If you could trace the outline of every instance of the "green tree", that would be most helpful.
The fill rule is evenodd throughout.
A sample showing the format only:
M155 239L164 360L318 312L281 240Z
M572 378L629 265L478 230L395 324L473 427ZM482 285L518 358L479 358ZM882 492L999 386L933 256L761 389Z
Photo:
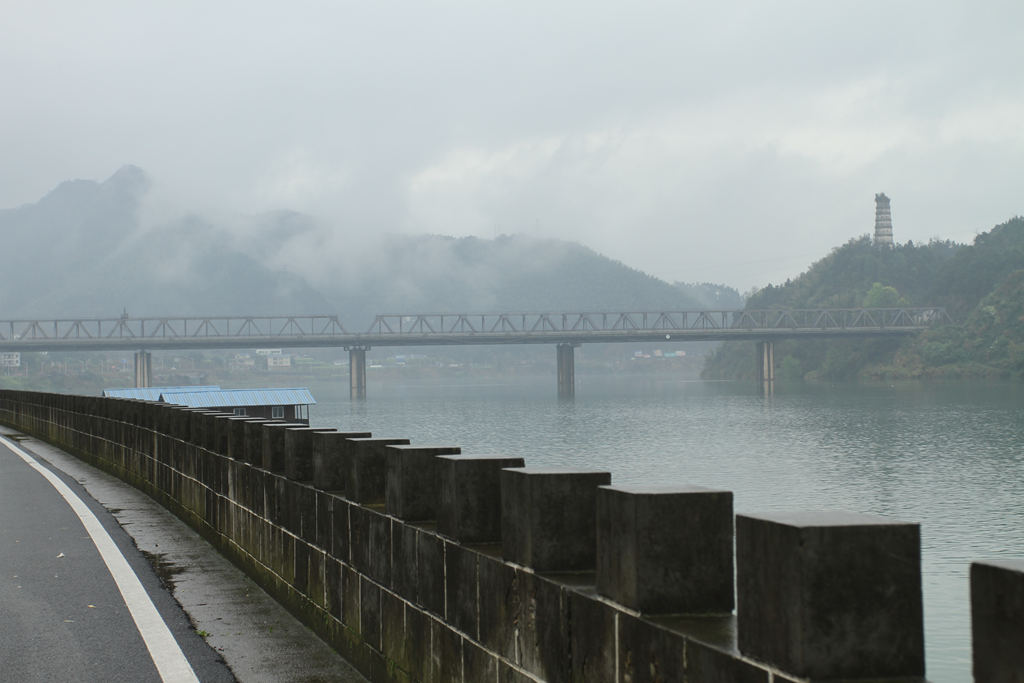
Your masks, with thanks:
M905 298L901 296L897 289L891 286L883 285L879 282L874 282L871 288L863 299L862 306L866 308L886 308L906 306L909 305Z

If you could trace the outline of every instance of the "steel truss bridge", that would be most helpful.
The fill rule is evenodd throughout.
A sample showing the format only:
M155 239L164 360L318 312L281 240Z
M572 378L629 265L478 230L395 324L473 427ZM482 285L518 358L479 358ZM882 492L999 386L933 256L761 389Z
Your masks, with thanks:
M149 350L272 347L299 348L322 347L360 348L400 346L516 344L564 344L640 342L745 340L770 341L795 338L881 336L912 334L933 326L952 322L943 308L796 309L636 312L582 312L378 315L365 332L350 332L335 315L112 318L0 321L0 351Z

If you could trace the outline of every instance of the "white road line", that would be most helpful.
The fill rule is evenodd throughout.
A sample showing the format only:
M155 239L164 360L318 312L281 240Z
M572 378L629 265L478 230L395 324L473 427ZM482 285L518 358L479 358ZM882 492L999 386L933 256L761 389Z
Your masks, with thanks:
M137 577L109 535L89 508L60 478L7 438L0 436L0 442L45 477L64 499L78 516L104 561L124 600L143 639L162 680L170 683L199 682L190 664Z

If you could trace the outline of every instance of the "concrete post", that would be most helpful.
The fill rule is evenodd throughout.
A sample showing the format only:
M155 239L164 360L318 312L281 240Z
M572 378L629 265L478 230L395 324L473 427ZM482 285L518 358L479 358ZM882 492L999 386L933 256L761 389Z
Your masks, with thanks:
M574 349L576 345L569 343L559 343L556 348L558 397L564 399L573 398L575 393L574 380Z
M500 492L502 503L502 538L504 558L540 571L579 571L594 570L596 563L596 497L599 486L611 484L610 472L593 471L549 470L526 468L510 468L500 471Z
M238 421L243 431L243 441L241 453L241 459L258 467L263 467L263 425L280 423L284 420L279 420L256 418Z
M335 432L334 428L323 428L303 426L285 429L284 438L285 455L284 468L284 473L286 477L294 481L309 482L313 481L313 456L312 435L317 432Z
M387 446L408 444L410 440L401 438L355 438L346 440L342 461L344 469L344 481L345 497L351 501L364 504L383 503L385 498L387 463Z
M365 400L366 396L366 352L369 347L356 346L348 348L349 354L350 380L350 400Z
M689 614L731 613L734 606L733 559L733 497L731 492L692 486L669 487L619 486L601 486L597 493L597 591L627 607L646 613Z
M313 482L315 487L324 491L344 492L344 477L343 456L345 440L353 438L369 438L373 435L369 432L314 432L312 436Z
M286 457L285 442L285 430L292 428L307 427L302 423L270 423L261 425L263 439L262 446L262 457L258 463L262 468L278 474L284 474Z
M500 473L503 468L523 468L525 463L523 458L497 455L485 456L453 455L441 455L436 458L439 477L440 500L437 514L438 532L461 543L476 543L497 542L501 540L501 506Z
M756 343L756 371L758 386L763 395L772 395L774 392L775 370L774 351L774 343L770 341L762 341Z
M970 582L974 680L978 683L991 683L999 681L1017 681L1024 680L1024 579L1024 560L1001 560L971 563Z
M134 355L134 368L135 386L138 388L144 388L152 386L152 361L150 352L139 350Z
M920 526L876 516L841 512L805 512L736 517L737 614L738 647L742 654L772 664L789 674L819 680L877 679L924 677L925 666L920 561Z
M260 418L242 417L231 417L230 421L226 454L232 459L241 460L245 460L245 424L258 420Z
M385 450L386 454L386 472L385 509L387 513L408 521L436 520L438 503L440 497L436 456L440 455L461 453L461 447L443 446L414 446L405 444L388 446Z

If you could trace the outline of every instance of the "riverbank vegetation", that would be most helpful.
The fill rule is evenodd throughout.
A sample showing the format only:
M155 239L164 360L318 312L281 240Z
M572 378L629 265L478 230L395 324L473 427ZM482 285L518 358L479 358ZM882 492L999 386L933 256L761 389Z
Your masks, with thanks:
M776 344L777 377L784 380L803 379L814 380L960 378L1024 378L1024 218L1018 217L977 236L972 245L935 240L926 244L906 244L888 248L873 245L868 236L859 237L834 250L795 279L778 286L769 285L748 298L747 309L840 307L945 306L953 324L939 326L914 337L888 339L787 341ZM724 344L709 358L702 377L719 379L752 379L755 367L749 342Z

